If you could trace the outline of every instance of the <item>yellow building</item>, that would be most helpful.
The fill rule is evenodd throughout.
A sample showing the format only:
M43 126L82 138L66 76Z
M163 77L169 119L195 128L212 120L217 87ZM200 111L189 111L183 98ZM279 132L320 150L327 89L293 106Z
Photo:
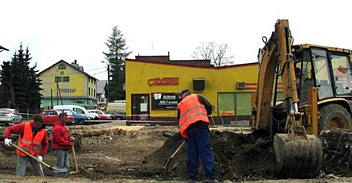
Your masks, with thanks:
M83 71L83 67L78 65L76 60L70 64L63 60L61 60L39 73L39 78L42 83L41 88L42 88L41 92L42 96L41 104L44 109L51 108L55 105L78 105L86 107L95 107L96 103L97 79L91 76Z
M199 60L185 61L170 61L168 56L149 56L151 57L136 56L136 59L127 59L125 63L126 69L126 116L130 122L154 122L159 121L162 123L176 123L177 109L177 105L180 91L186 88L190 89L194 93L204 95L215 107L215 111L212 115L217 123L222 120L226 122L241 120L247 120L251 113L251 94L256 91L258 67L257 63L220 67L215 67L211 65L209 60L197 61Z

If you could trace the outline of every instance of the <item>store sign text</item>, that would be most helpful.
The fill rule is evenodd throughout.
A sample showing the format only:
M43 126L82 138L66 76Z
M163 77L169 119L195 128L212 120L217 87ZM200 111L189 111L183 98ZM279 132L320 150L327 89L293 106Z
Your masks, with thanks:
M148 82L147 82L149 86L153 86L168 85L179 85L179 78L177 77L166 77L162 78L156 77L158 78L153 78L148 80Z
M60 91L60 93L75 93L76 89L77 88L61 88Z

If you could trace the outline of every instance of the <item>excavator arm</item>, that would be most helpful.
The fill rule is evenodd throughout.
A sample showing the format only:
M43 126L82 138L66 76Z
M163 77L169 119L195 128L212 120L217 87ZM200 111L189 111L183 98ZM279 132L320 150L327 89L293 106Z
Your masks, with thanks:
M264 129L271 132L271 112L273 104L273 93L278 84L276 77L280 74L283 88L284 99L286 108L289 115L298 115L298 102L299 102L296 85L294 62L291 49L292 41L288 20L278 20L275 26L275 30L268 41L264 38L265 45L263 49L264 53L261 60L258 77L256 112L256 129Z
M296 82L295 69L295 63L291 48L293 39L290 32L288 20L278 20L275 25L275 30L268 41L264 36L263 40L265 44L264 48L258 52L263 54L258 56L260 59L258 78L257 92L255 107L252 118L254 121L256 131L263 131L273 139L273 144L276 160L276 166L277 174L281 177L303 178L316 176L319 174L323 159L322 144L319 138L306 133L305 128L302 124L302 117L304 113L298 112L298 103L299 101ZM274 131L274 123L279 115L284 121L284 133L279 131ZM280 81L281 82L283 95L283 102L277 106L274 97L277 93ZM274 113L274 108L279 109Z

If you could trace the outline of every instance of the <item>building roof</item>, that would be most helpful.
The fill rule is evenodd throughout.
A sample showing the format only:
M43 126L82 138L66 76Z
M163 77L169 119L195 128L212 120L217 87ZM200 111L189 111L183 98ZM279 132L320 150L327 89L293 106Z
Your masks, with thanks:
M44 72L57 65L62 62L69 66L70 66L76 70L84 74L89 77L94 78L92 79L98 80L98 79L92 76L85 72L84 71L83 66L78 66L80 65L76 62L78 61L76 60L73 62L71 64L63 60L60 60L49 67L38 73L40 74L37 75L41 75Z
M108 80L98 80L97 83L97 94L101 94L105 92L104 89L105 85L106 87L107 81Z
M149 56L139 56L141 55L135 56L135 60L142 61L155 62L164 63L168 63L178 65L188 65L204 67L215 67L210 64L210 60L170 60L170 55L168 54L169 55ZM130 59L128 60L132 60L134 59Z

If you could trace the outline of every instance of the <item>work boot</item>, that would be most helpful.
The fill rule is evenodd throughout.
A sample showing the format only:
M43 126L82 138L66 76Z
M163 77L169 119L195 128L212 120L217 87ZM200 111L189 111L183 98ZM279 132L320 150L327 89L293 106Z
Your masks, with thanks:
M207 179L203 182L206 183L220 183L218 181L214 179L214 180Z

